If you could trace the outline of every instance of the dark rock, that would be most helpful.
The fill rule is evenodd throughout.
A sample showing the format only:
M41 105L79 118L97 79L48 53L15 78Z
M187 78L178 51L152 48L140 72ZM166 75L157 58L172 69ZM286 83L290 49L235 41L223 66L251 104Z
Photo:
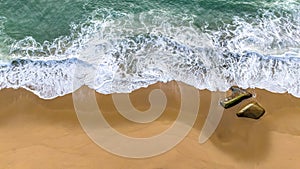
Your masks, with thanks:
M264 108L261 107L258 103L254 102L252 103L251 103L246 106L239 111L236 115L239 117L243 117L255 119L258 119L263 116L265 112Z
M221 106L223 106L225 108L229 108L236 105L237 104L246 99L252 97L252 94L243 89L242 89L234 86L230 88L231 92L232 92L231 96L229 96L224 99L220 101Z

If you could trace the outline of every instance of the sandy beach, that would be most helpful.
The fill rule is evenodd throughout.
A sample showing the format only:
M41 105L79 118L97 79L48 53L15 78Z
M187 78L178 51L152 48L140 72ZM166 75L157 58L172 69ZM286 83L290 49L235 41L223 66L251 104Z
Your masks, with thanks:
M235 113L245 105L252 100L246 100L236 106L225 111L222 119L217 129L210 139L204 144L198 144L198 138L210 106L211 92L204 90L199 91L201 99L197 119L192 129L184 140L171 150L158 156L144 159L133 159L116 156L102 149L91 140L82 129L76 115L71 94L51 100L44 100L23 89L2 89L0 93L0 169L81 169L85 168L94 169L102 168L107 169L178 169L182 168L229 169L255 169L280 169L284 168L295 169L300 168L300 99L287 94L277 94L259 89L248 89L257 96L252 99L260 103L266 109L266 114L258 120L238 118ZM175 82L159 83L130 93L131 102L137 109L144 111L149 108L148 95L154 89L162 89L166 94L168 102L167 107L161 116L155 121L148 124L140 124L131 122L120 115L113 104L111 95L96 94L98 103L106 119L113 128L126 135L134 137L148 137L158 134L170 127L178 115L178 110L180 106L180 93Z

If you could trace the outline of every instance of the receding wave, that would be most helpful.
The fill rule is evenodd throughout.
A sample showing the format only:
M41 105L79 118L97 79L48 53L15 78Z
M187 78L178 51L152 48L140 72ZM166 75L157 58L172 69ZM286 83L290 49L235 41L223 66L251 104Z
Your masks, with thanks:
M81 86L86 85L101 93L126 93L157 82L165 82L173 80L181 81L200 89L219 90L224 91L234 84L244 88L255 87L266 89L275 92L288 92L300 98L300 28L299 9L295 8L290 12L266 10L260 10L256 16L235 16L230 23L225 23L215 28L209 28L209 23L204 23L200 26L195 24L196 16L190 15L182 15L162 10L152 10L135 14L127 14L109 10L96 10L87 21L81 24L72 24L71 36L59 37L52 42L46 41L42 44L37 42L34 38L30 37L12 43L9 50L10 59L0 67L1 88L24 88L31 91L42 98L48 99L67 94L72 92Z

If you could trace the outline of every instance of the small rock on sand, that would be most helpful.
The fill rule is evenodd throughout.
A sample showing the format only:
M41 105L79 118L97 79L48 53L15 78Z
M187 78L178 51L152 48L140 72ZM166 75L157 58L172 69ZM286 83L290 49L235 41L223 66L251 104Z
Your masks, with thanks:
M231 95L220 101L221 106L223 106L225 108L229 108L234 106L239 103L245 99L252 97L252 94L243 89L242 89L234 86L230 88L230 89L232 93Z
M261 107L258 103L254 102L252 103L251 103L246 106L239 111L236 115L239 117L243 117L255 119L258 119L263 116L265 112L264 108Z

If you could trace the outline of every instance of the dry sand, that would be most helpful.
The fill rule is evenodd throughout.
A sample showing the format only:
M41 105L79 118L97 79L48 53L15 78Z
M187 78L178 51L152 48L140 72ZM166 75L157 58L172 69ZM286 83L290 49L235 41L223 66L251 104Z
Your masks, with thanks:
M107 152L91 141L80 126L73 106L72 95L68 95L51 100L42 100L33 94L22 89L5 89L0 91L0 169L124 169L174 169L178 168L219 169L245 169L249 168L272 169L280 169L284 168L295 169L300 168L300 100L288 94L274 94L264 90L254 89L248 90L256 94L256 99L266 110L266 114L259 120L246 119L236 117L235 112L250 100L243 101L240 105L226 110L217 129L210 139L204 144L198 144L198 137L207 115L210 103L211 93L207 90L199 91L201 99L199 113L195 124L186 138L179 144L171 150L161 155L144 159L133 159L120 157ZM177 116L180 103L179 91L174 82L165 84L159 83L144 89L140 89L129 95L138 110L146 110L149 106L147 99L149 92L155 88L160 88L166 92L168 102L166 110L160 118L150 124L139 124L131 122L121 116L112 104L111 95L105 95L97 94L97 99L103 113L109 123L117 130L127 135L135 137L148 137L159 133L171 126Z

